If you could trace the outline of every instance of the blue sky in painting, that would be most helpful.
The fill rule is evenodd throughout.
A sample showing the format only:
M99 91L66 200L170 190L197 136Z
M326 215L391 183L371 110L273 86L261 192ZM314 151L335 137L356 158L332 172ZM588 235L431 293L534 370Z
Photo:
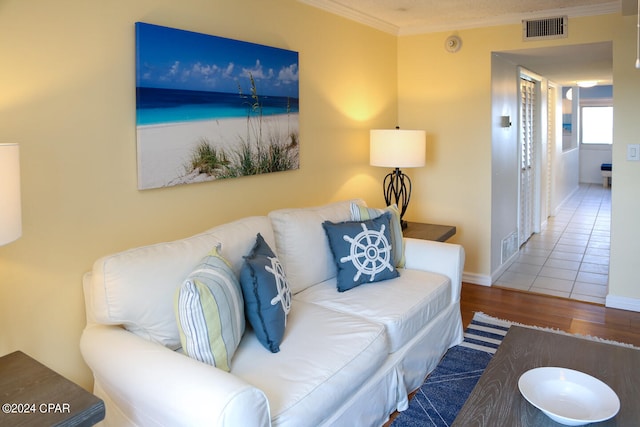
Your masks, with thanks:
M255 80L259 95L284 96L298 98L298 56L297 52L203 34L136 22L136 34L137 70L136 83L138 87L144 87L237 93L239 84L245 94L251 94L250 74Z

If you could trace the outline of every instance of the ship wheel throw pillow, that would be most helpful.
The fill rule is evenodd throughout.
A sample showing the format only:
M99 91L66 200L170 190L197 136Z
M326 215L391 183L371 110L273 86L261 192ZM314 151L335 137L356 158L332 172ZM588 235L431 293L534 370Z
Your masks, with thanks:
M323 223L336 264L338 269L337 284L338 291L343 292L365 283L381 281L398 277L399 273L394 266L392 255L392 246L390 234L390 226L391 214L387 212L377 218L364 221L351 221L339 223L334 223L327 221Z
M291 305L291 292L280 262L262 236L258 233L256 242L249 255L245 257L245 261L240 272L240 282L244 296L245 312L259 342L266 348L275 354L280 351L279 347L284 336L286 321Z

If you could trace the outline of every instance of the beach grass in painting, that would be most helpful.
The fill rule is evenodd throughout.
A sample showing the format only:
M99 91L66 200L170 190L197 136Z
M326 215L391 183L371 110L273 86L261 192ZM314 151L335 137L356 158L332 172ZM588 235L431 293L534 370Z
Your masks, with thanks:
M138 188L147 189L243 176L290 170L299 168L298 91L298 56L296 52L202 34L141 23L136 23L137 56L136 71L136 111L138 158Z

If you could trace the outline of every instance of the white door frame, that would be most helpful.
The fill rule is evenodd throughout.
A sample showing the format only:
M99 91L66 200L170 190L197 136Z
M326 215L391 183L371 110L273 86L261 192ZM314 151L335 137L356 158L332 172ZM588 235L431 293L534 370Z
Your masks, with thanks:
M543 137L546 142L547 125L546 114L547 114L546 101L546 91L543 91L544 78L522 67L518 67L518 128L518 141L519 153L517 166L519 171L518 176L518 233L520 246L527 241L530 235L523 237L521 232L522 228L521 219L523 214L522 209L523 209L522 178L521 168L522 142L522 100L521 79L529 80L535 84L536 106L534 126L536 130L534 134L532 163L531 170L531 182L533 187L531 193L531 233L540 233L542 226L542 173L543 163L546 168L546 144L543 144Z

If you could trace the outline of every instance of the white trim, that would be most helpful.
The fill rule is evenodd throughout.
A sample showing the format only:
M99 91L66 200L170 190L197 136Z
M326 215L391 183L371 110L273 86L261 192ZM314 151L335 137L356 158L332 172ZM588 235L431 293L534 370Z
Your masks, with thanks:
M564 200L562 200L554 210L552 216L558 216L560 212L564 206L575 194L579 189L580 187L581 186L577 185Z
M464 21L455 21L443 22L433 25L421 25L402 28L383 20L338 3L332 0L298 0L298 2L309 5L380 30L397 36L422 34L492 26L521 23L523 19L535 19L555 16L566 15L570 18L575 17L601 15L621 12L621 4L620 0L599 4L566 8L561 8L536 12L511 14Z
M517 13L513 13L508 15L494 16L466 21L460 21L448 23L444 22L436 25L428 25L412 27L400 28L398 35L402 36L429 33L435 33L443 31L466 30L472 28L491 27L499 25L521 24L523 19L537 19L565 15L569 16L569 18L575 18L583 16L606 15L612 13L620 13L620 1L614 1L614 2L560 9L550 9L537 12Z
M462 279L463 282L473 284L485 286L491 287L492 283L491 276L483 275L475 273L467 272L463 272Z
M627 310L631 311L640 312L640 299L619 296L608 294L606 297L605 307L612 308Z
M566 15L570 18L618 13L621 11L621 4L618 0L613 2L572 8L563 8L534 12L511 14L499 16L494 16L465 22L461 21L457 22L441 23L437 25L430 25L400 28L397 35L411 35L467 29L495 26L501 25L520 24L523 19L537 19L557 16Z
M377 18L340 4L330 0L297 0L300 2L326 11L363 24L394 35L398 35L400 30L397 26Z
M513 264L520 254L520 250L519 249L513 254L491 274L490 279L492 285L496 280Z

